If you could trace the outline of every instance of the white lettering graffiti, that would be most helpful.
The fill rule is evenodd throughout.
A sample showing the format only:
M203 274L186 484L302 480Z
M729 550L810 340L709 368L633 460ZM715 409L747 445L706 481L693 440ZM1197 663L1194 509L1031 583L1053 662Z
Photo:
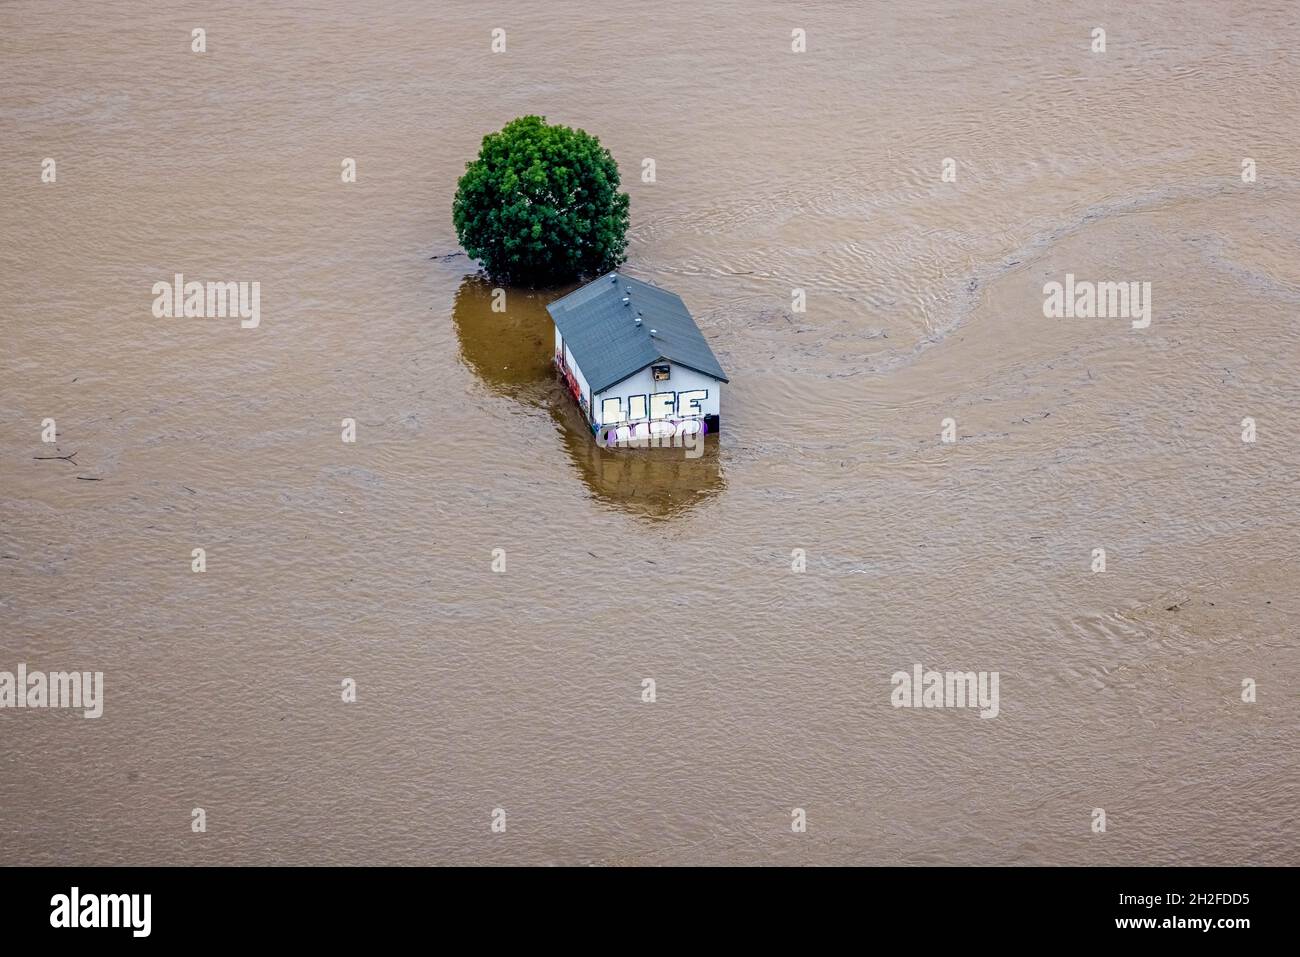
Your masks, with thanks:
M626 411L621 397L604 398L601 403L601 422L607 426L625 423L634 423L646 420L658 421L676 419L688 419L705 415L700 404L708 397L708 390L699 389L682 392L663 392L650 395L628 395Z

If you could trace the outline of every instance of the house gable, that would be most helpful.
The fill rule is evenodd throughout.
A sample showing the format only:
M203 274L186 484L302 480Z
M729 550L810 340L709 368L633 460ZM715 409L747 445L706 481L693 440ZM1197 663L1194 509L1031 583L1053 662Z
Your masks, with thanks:
M720 411L722 380L680 364L670 362L669 379L663 380L655 379L653 363L593 394L591 405L593 426L661 419L682 419L718 416Z

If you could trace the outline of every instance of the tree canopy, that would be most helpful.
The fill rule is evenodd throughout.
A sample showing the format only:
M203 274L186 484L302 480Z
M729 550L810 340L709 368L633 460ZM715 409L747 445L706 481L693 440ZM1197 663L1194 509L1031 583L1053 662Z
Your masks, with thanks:
M629 196L618 191L620 180L617 165L610 152L586 131L546 123L544 116L526 116L511 121L501 131L484 136L478 158L466 164L453 204L453 222L465 253L480 262L493 280L530 285L551 285L605 272L624 262L629 214Z

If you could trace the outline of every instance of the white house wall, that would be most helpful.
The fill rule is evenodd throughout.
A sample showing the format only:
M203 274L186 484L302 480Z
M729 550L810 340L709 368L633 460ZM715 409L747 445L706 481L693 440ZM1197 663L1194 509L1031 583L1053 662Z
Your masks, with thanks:
M670 378L666 381L655 381L650 366L595 395L593 418L596 425L608 424L602 420L604 399L619 397L625 417L629 409L628 397L638 395L647 395L647 407L651 407L649 396L661 393L671 392L677 394L702 390L707 391L707 396L699 402L699 416L716 416L720 414L720 400L723 383L711 377L679 365L670 362ZM674 412L668 419L679 419L675 394L673 405Z
M574 358L567 345L564 345L564 357L566 365L572 372L579 386L582 397L581 401L585 411L588 406L590 398L590 389L587 381L580 368Z

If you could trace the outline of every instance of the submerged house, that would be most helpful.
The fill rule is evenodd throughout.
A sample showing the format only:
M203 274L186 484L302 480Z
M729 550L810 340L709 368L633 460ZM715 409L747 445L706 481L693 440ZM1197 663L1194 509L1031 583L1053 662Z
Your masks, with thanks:
M555 327L555 362L594 432L610 441L716 432L720 429L721 385L729 381L679 295L613 271L547 306Z

